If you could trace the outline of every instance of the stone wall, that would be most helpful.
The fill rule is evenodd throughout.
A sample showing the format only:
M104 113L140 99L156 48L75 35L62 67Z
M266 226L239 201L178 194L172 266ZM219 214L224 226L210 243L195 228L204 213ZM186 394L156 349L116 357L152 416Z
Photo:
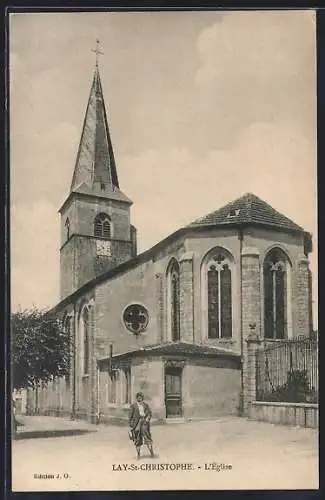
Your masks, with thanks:
M251 378L250 369L250 354L247 347L247 340L252 330L259 332L261 331L261 306L260 283L260 268L259 253L257 249L251 248L245 248L242 253L242 303L241 307L242 325L242 356L243 364L242 383L243 411L247 412L247 403L250 399L249 391Z
M88 199L84 197L80 198L76 195L64 209L61 215L61 247L60 251L61 299L67 296L98 275L115 267L121 263L132 258L135 250L135 241L131 242L130 211L129 204L118 202L113 200L94 198ZM111 257L97 259L96 237L94 239L94 219L99 212L107 213L111 219ZM70 236L68 240L65 225L68 216L70 223ZM137 237L135 232L133 239Z
M75 216L76 218L76 233L79 234L91 236L94 234L94 220L97 214L101 212L108 214L111 218L112 224L111 230L113 239L116 239L130 241L130 208L129 204L107 199L90 198L89 201L84 197L81 198L76 200Z
M220 416L238 414L240 390L240 369L238 361L219 358L206 360L202 359L184 359L184 367L182 371L182 402L184 419L195 419L216 418ZM166 358L149 356L148 358L138 357L132 358L131 369L131 401L135 401L135 394L139 391L143 392L152 410L152 422L166 422L165 393L165 382L164 378ZM100 373L100 422L127 422L129 405L119 398L113 403L109 401L107 395L108 373L104 371Z
M96 288L95 305L95 312L96 316L95 327L96 357L104 357L109 355L108 349L111 341L113 344L114 354L121 353L130 350L134 350L148 344L156 344L160 339L160 321L157 314L157 304L160 299L155 276L153 271L151 262L147 262L119 276L101 284ZM146 331L137 336L126 328L123 321L123 313L126 307L133 303L137 303L141 304L148 310L149 316L149 323Z
M154 420L162 420L165 418L164 397L164 373L163 362L161 358L135 358L132 362L131 372L132 376L132 400L134 400L136 392L140 391L144 393L146 399L150 405L152 410Z
M296 307L296 319L295 323L296 333L297 336L308 336L311 332L311 323L310 290L311 282L309 268L309 260L303 256L298 260L297 266L295 287Z
M62 299L70 294L76 290L75 273L74 245L71 239L61 248L60 255L60 298Z
M27 400L26 411L28 415L47 415L65 417L71 417L71 403L72 393L70 385L64 377L63 377L48 383L47 386L38 388L37 391L35 390L28 389L27 394Z
M113 344L113 354L119 354L170 340L170 307L168 295L168 265L173 257L180 263L180 340L217 346L227 349L242 355L243 360L242 395L244 399L246 414L251 400L251 379L248 371L250 365L246 342L252 324L256 334L263 339L263 261L268 251L277 246L287 254L292 266L291 292L292 332L293 336L309 334L310 326L310 299L308 261L303 255L303 236L259 228L245 229L242 234L237 228L209 228L209 232L204 230L174 239L164 247L159 247L155 253L149 254L146 261L133 262L123 272L97 285L85 296L78 297L75 307L76 313L76 351L80 351L79 326L79 316L82 305L92 298L94 310L92 337L92 354L94 358L103 358L109 356L109 345ZM205 321L207 312L205 291L202 287L202 269L206 257L214 248L222 248L231 254L233 261L232 277L233 335L232 339L208 339ZM70 279L81 280L74 286L79 286L86 277L90 278L94 271L92 266L95 258L93 238L75 236L62 248L61 255L64 261L61 268L68 276L65 288ZM97 376L93 367L88 381L82 379L76 368L76 410L93 414L97 405ZM143 334L136 336L126 329L122 317L124 309L131 303L140 303L148 309L149 321L147 329ZM123 259L127 259L128 252L132 253L130 241L123 241ZM76 247L74 251L78 256L74 265L69 248L73 243ZM138 384L137 369L134 365L134 383ZM214 389L211 389L211 397L217 400ZM221 375L221 380L227 385L227 380ZM196 366L198 373L204 370ZM163 406L160 401L156 408ZM206 375L210 377L210 367Z
M186 342L195 342L194 335L194 309L193 296L194 292L193 271L193 261L191 255L184 255L180 263L180 338Z
M240 385L240 370L238 369L214 366L202 366L202 363L194 363L188 362L185 366L183 372L183 383L184 387L183 396L184 417L187 419L204 418L216 418L220 416L231 415L238 415L239 409Z
M256 420L277 424L314 428L318 428L318 404L286 403L263 402L255 401L250 404L248 414L249 418Z
M61 275L60 293L62 299L73 292L92 279L128 260L132 258L132 242L128 241L111 239L111 256L97 256L97 239L92 236L77 235L73 235L65 245L61 249L60 257Z

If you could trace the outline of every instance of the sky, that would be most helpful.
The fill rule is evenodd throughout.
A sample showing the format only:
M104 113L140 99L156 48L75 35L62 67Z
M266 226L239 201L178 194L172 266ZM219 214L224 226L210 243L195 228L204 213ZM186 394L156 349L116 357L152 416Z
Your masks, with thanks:
M141 253L178 228L248 192L254 193L313 234L314 250L309 259L314 278L314 321L316 325L317 291L316 73L316 27L314 11L233 11L220 12L36 13L12 14L10 20L10 157L11 193L11 272L12 308L51 307L59 300L59 209L69 191L95 64L93 49L97 37L101 40L100 72L121 190L133 200L132 223L138 228L138 248Z

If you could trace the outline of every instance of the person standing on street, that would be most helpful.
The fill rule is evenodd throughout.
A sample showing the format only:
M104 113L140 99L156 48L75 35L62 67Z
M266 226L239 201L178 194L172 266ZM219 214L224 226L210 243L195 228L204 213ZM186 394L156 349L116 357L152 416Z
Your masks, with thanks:
M137 459L141 458L140 457L140 450L142 445L145 444L148 448L151 457L154 457L153 444L150 428L150 422L152 414L150 407L144 400L144 396L142 392L138 392L136 395L136 403L131 404L130 408L129 417L129 425L133 442L136 448L137 452Z

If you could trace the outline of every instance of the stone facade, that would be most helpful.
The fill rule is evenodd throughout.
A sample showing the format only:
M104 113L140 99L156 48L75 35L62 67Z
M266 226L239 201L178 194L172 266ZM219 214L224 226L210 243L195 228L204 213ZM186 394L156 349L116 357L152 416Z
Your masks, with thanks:
M193 280L194 280L193 273L193 256L190 254L186 254L181 258L180 265L180 337L182 341L193 342L194 338L194 308L193 295L194 291Z
M172 234L142 254L137 255L136 229L130 223L130 207L132 203L120 189L103 97L99 71L96 66L70 191L61 209L61 301L51 312L70 324L72 353L69 380L55 381L38 394L31 395L30 407L38 411L65 414L90 420L125 418L128 406L138 390L142 390L151 404L155 420L161 421L174 413L183 418L208 418L238 412L243 400L245 410L251 396L250 355L246 341L252 330L261 338L265 337L264 320L265 287L263 269L265 260L272 250L277 249L282 252L286 264L285 306L286 336L309 335L311 327L311 299L308 254L311 250L308 233L260 199L249 193ZM95 224L102 215L106 221L106 233ZM172 284L171 262L175 263L179 272ZM172 338L179 320L179 339ZM213 285L208 288L212 269Z
M182 364L181 392L182 396L182 415L185 419L206 418L213 418L224 415L233 414L238 414L240 382L240 360L228 360L195 358L183 356L181 360L175 361ZM166 420L165 395L164 391L166 363L173 362L176 356L151 356L145 357L137 355L133 357L130 362L132 376L131 395L143 390L151 406L154 421L162 422ZM101 422L110 422L114 417L123 420L127 420L127 412L129 405L123 398L125 394L125 387L119 390L120 397L118 402L112 403L105 398L105 389L107 384L108 374L107 367L103 362L100 373L100 401L99 410ZM218 397L211 396L218 393Z
M130 204L105 198L83 196L78 193L72 193L61 209L61 244L60 255L61 277L61 300L95 277L135 256L136 248L136 231L130 224ZM110 255L98 255L97 242L102 240L94 235L94 221L97 213L105 213L110 217L111 223ZM69 233L66 226L66 220L69 220Z
M310 294L310 287L311 285L309 275L309 261L305 256L301 256L297 263L296 280L295 288L296 296L296 325L295 323L297 335L306 335L310 330L310 313L311 315L310 306L311 299Z
M74 371L71 375L69 390L74 391L73 395L64 397L61 403L62 411L96 422L99 410L109 420L109 409L116 416L126 415L122 405L115 403L103 410L103 399L98 384L98 359L108 358L111 344L113 348L113 357L151 346L171 342L168 330L168 316L170 312L168 301L168 265L173 257L180 263L180 342L225 349L243 360L242 376L238 368L218 374L217 368L199 366L198 360L193 364L184 353L182 357L186 363L184 370L184 395L193 394L183 401L183 414L184 418L216 416L220 408L221 395L230 391L230 401L221 404L230 413L238 410L240 395L247 402L249 398L249 380L247 372L249 357L246 341L253 327L256 334L263 337L263 260L269 249L279 245L289 258L292 266L292 277L290 287L293 335L308 335L310 326L310 294L308 288L308 262L306 258L301 259L303 241L290 235L284 235L272 230L256 229L241 233L231 230L213 228L208 232L193 231L185 237L181 234L140 256L127 262L119 269L111 271L111 276L101 278L96 282L61 302L56 313L63 315L70 314L74 325L75 349ZM202 288L205 257L215 248L226 249L233 258L233 335L231 339L209 339L205 330L206 296ZM156 387L164 387L162 361L138 362L136 357L130 364L132 377L131 398L139 388L144 391L155 408L155 415L158 420L164 419L166 414L163 395ZM148 327L142 335L135 335L126 329L122 317L124 309L131 303L140 303L149 311ZM91 360L89 373L86 377L80 373L80 357L83 349L80 330L81 310L87 304L91 304L90 347ZM212 401L205 404L201 398L205 399L203 388L207 387ZM197 393L200 386L203 395ZM203 403L197 406L195 400ZM55 412L59 411L55 403Z

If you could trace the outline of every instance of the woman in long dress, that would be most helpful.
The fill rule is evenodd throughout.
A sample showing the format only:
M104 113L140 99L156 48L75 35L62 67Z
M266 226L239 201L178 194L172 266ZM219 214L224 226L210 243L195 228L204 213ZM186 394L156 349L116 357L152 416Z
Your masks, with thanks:
M140 451L142 445L146 445L150 453L151 457L154 457L153 444L150 428L150 422L152 414L150 407L144 400L144 396L142 392L138 392L136 395L136 399L135 403L131 404L130 408L129 417L129 425L132 435L132 439L137 451L137 458L140 459Z

